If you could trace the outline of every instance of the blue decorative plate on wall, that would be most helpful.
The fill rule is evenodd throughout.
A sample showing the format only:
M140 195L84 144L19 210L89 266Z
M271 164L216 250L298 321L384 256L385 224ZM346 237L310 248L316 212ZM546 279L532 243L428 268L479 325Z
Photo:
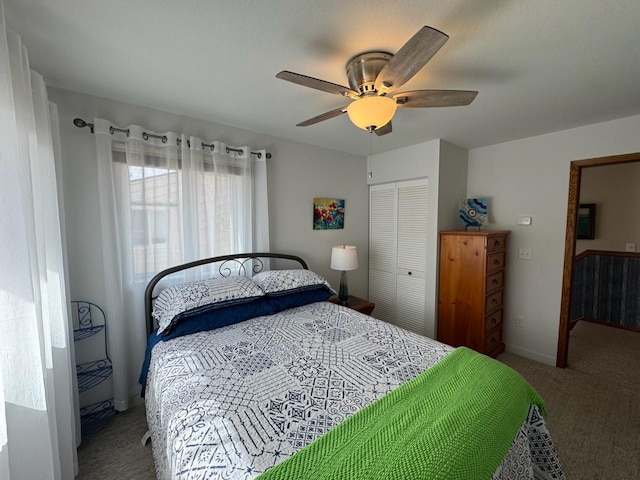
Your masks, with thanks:
M466 199L460 199L459 206L459 217L462 224L466 230L470 228L476 228L479 230L484 225L488 224L488 215L487 202L486 198L470 198Z

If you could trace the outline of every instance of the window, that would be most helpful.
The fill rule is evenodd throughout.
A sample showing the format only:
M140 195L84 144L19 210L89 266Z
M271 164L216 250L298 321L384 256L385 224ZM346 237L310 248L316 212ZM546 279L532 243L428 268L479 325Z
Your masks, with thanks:
M169 237L168 233L169 223L169 208L155 209L145 209L144 206L133 206L131 219L132 229L132 241L134 246L153 246L166 245Z
M185 212L182 162L179 150L174 149L173 157L160 147L142 155L125 151L125 144L113 143L113 164L122 167L121 178L128 180L133 271L136 278L145 281L154 273L185 261L184 242L196 243L198 257L203 257L232 253L234 245L232 211L238 207L237 192L246 187L241 184L243 176L238 167L231 165L224 165L214 168L213 159L203 158L188 196L194 204ZM195 238L190 232L195 231Z

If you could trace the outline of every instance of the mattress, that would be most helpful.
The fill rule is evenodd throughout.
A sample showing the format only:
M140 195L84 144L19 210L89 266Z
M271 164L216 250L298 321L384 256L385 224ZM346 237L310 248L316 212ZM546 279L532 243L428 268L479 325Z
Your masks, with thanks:
M223 328L191 334L156 344L153 348L146 386L145 399L158 479L252 479L304 447L354 413L435 364L452 351L452 347L415 334L330 302L316 302L270 315L253 318ZM493 474L492 479L564 478L545 422L537 406L532 405L504 458Z

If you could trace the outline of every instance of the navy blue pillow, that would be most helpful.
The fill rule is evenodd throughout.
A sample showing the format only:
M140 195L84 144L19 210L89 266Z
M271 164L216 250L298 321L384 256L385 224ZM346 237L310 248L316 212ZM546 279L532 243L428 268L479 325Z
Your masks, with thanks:
M275 313L286 309L300 306L316 302L325 301L335 293L324 286L317 286L316 288L293 292L294 293L283 294L283 292L279 292L275 295L267 294L267 298L273 307Z
M275 313L272 305L266 296L250 302L242 303L200 312L195 312L194 314L182 319L170 332L162 335L165 340L189 334L207 330L211 330L234 324L255 317Z

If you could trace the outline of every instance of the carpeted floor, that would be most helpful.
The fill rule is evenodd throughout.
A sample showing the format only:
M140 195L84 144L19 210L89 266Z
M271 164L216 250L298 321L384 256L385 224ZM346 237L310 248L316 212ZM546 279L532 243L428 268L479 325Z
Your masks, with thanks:
M78 451L79 474L75 479L82 480L149 480L156 479L150 444L145 447L140 443L147 429L144 404L125 411L114 416L112 421L102 430L82 443Z
M569 369L560 369L529 360L507 352L497 358L521 373L538 391L545 400L548 413L547 422L568 480L640 479L640 334L610 327L581 321L571 332L569 351ZM150 445L143 447L140 441L147 429L144 407L140 406L116 415L106 428L82 444L78 452L80 473L79 480L155 479Z
M640 479L640 334L616 328L580 321L571 332L569 350L569 368L560 369L525 359L510 353L501 354L498 359L511 366L527 379L538 391L545 401L548 414L547 422L567 479L571 480Z

